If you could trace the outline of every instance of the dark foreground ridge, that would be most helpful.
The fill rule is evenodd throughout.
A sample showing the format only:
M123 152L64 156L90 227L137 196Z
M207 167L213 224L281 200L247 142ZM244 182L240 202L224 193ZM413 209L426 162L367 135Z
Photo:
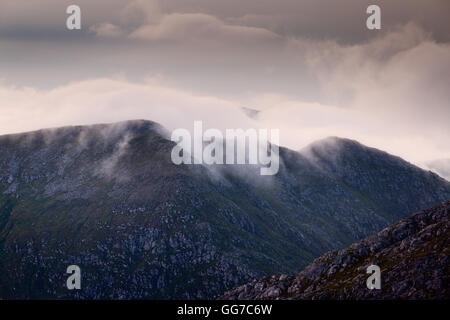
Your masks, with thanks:
M441 205L422 211L387 228L375 235L353 244L347 249L329 252L317 259L297 275L293 276L270 277L254 281L227 292L220 299L446 299L450 298L449 285L449 264L450 260L449 223L450 201ZM366 284L367 275L366 268L373 263L381 268L381 290L368 290Z

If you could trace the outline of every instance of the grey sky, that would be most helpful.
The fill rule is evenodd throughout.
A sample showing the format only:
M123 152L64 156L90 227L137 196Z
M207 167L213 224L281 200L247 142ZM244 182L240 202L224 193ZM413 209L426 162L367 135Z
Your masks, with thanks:
M157 1L153 0L134 1L130 0L13 0L1 0L0 5L0 31L3 36L14 38L32 38L38 36L62 34L65 20L64 11L69 4L79 4L83 10L86 30L91 26L100 23L107 22L133 29L144 23L156 22L161 15L176 13L201 13L215 17L232 24L265 28L283 36L306 37L316 39L336 39L342 42L353 43L370 38L372 33L361 27L365 20L364 12L369 4L378 4L383 10L383 28L387 29L394 25L406 23L412 21L433 33L434 38L440 41L449 41L448 24L448 17L450 13L450 3L445 0L281 0L172 0Z
M30 85L45 88L86 78L122 74L136 80L162 74L181 85L196 90L218 94L238 94L244 91L274 91L298 95L305 99L317 99L321 93L314 89L316 80L314 75L307 77L300 58L294 64L284 55L290 39L307 39L313 41L331 40L343 45L353 45L366 42L409 22L413 22L424 30L430 33L430 37L439 42L450 40L449 26L450 2L443 0L390 0L386 1L352 0L187 0L133 0L81 0L75 1L82 9L83 30L76 32L65 30L66 8L74 0L0 0L0 47L2 55L0 60L1 76L5 81L18 85ZM381 5L383 27L381 31L370 31L365 28L365 10L372 2ZM273 82L263 75L264 70L273 70Z

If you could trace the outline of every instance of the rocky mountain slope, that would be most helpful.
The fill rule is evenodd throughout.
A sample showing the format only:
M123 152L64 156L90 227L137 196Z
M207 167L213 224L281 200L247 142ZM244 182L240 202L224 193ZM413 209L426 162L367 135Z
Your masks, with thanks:
M160 125L147 121L130 121L116 124L60 128L0 137L0 298L81 298L85 299L168 298L212 298L241 283L270 274L298 272L315 258L330 250L339 249L370 235L414 212L450 198L450 183L435 174L417 168L399 158L347 139L329 138L318 142L299 152L280 148L281 166L277 176L260 176L258 168L250 166L211 166L173 165L170 156L173 145ZM82 290L69 291L65 286L67 265L78 264L82 271Z
M450 292L450 201L441 205L422 211L387 228L375 235L353 244L346 249L326 253L312 263L297 275L264 278L239 287L226 293L221 299L449 299ZM369 290L366 285L366 281L369 276L366 272L368 266L373 264L378 265L381 270L381 289Z

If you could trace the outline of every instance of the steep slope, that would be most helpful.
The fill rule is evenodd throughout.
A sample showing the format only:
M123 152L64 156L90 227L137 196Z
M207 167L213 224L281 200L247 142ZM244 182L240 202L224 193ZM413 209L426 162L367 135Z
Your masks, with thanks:
M347 249L327 253L317 259L296 276L284 276L261 279L227 292L221 299L448 299L450 295L450 201L441 205L423 211L403 220L373 236L353 244ZM367 267L373 264L379 265L381 272L381 290L369 290L366 285L367 273Z
M381 229L418 210L450 198L450 184L433 173L423 171L396 157L340 138L342 147L320 154L320 162L308 152L297 152L280 148L281 165L279 174L274 177L260 176L256 167L243 166L177 166L171 163L170 155L173 145L160 125L147 121L131 121L117 124L62 128L0 137L0 298L211 298L239 284L268 274L298 272L316 257L329 250L342 248ZM65 287L66 267L72 264L80 265L83 277L82 291L68 291ZM332 167L325 161L327 157L346 160L342 163L334 161Z

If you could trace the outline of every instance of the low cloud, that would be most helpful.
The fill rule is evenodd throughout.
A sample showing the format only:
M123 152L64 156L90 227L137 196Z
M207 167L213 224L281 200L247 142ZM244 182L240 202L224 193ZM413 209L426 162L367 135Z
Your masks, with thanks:
M90 124L102 122L114 122L129 119L147 119L159 122L169 129L191 125L195 119L202 120L202 115L209 119L208 126L222 128L236 120L236 125L243 125L239 118L247 120L244 112L234 102L208 96L202 96L178 89L168 87L160 84L154 80L144 83L136 83L121 79L108 79L104 78L76 82L50 90L40 90L28 88L0 87L0 133L18 132L42 128L76 124Z
M174 13L174 14L165 15L158 24L149 24L142 26L130 34L130 38L135 38L151 40L193 41L213 41L217 42L224 41L228 42L233 41L265 41L278 38L278 36L274 33L262 28L225 24L224 22L213 16L199 13L187 14Z
M91 27L90 30L92 32L96 35L102 37L118 37L124 34L124 31L119 27L110 23L100 23L102 24L98 24Z

